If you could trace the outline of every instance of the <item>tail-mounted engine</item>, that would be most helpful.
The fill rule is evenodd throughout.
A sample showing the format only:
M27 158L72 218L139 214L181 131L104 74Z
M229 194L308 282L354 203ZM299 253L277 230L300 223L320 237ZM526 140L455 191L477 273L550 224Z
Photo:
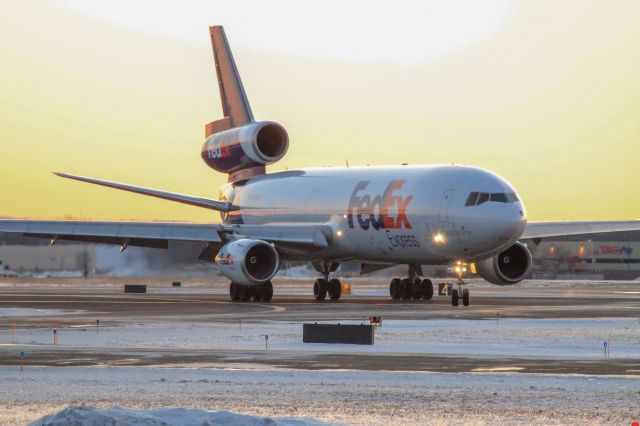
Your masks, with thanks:
M520 282L527 274L532 264L532 256L526 245L520 242L516 242L504 251L495 256L475 263L478 274L487 281L497 285L511 285Z
M222 274L233 282L243 285L252 285L265 283L275 276L279 268L279 257L277 252L272 245L262 240L244 239L239 239L228 243L221 248L215 259L216 264L218 265Z
M267 121L248 124L213 134L207 138L202 148L201 154L204 161L212 168L220 172L232 174L240 170L264 166L276 162L286 154L288 147L288 136L286 130L279 124Z
M229 174L229 182L245 179L266 173L265 166L279 160L286 154L288 147L288 134L281 125L269 121L255 122L254 117L224 31L221 26L212 26L210 32L224 118L208 123L205 127L205 141L201 154L207 165L220 172Z

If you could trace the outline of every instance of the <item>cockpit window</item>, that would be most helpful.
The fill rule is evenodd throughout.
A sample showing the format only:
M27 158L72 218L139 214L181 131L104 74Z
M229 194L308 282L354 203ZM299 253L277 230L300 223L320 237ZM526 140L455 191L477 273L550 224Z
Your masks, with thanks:
M504 203L514 203L519 201L519 200L516 194L512 192L506 193L493 193L475 192L471 192L468 197L465 203L465 206L473 206L482 204L488 201Z
M465 206L474 206L476 203L479 193L480 192L471 192L469 196L466 201Z
M507 203L507 197L505 193L491 193L490 197L490 201L500 202L505 203Z

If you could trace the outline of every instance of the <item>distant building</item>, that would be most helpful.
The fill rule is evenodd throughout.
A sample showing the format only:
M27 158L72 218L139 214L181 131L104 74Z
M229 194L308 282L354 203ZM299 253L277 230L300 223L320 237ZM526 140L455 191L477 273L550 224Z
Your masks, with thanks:
M198 256L203 247L201 243L170 242L168 250L151 249L139 247L130 247L121 253L119 245L85 244L62 241L50 246L48 240L24 237L19 235L0 234L0 276L12 275L9 271L30 275L35 274L54 275L59 272L70 273L74 275L101 275L112 274L124 276L141 276L168 272L181 275L202 275L206 276L218 273L217 267L211 262L198 261Z
M77 271L88 274L95 270L96 264L96 247L93 245L70 244L52 246L44 245L0 245L0 268L13 271L20 274L27 273L35 273L59 271Z
M580 241L553 241L545 240L538 245L534 252L534 266L532 270L532 278L548 278L546 279L588 277L592 279L616 279L633 280L640 277L640 241L634 236L628 236L613 240L610 235L607 239Z

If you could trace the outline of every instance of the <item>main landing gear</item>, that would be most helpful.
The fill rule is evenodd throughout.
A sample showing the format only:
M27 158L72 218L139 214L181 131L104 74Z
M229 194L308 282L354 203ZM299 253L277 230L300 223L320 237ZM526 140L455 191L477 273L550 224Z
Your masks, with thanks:
M342 282L338 279L330 278L330 273L336 271L339 265L338 263L329 261L325 261L321 262L314 262L313 265L317 271L323 274L323 278L316 279L314 283L314 297L316 301L324 301L327 297L332 301L337 301L340 299L342 291Z
M420 279L421 271L420 266L410 265L409 268L409 277L404 279L396 278L392 279L389 288L391 298L395 300L407 300L412 299L417 300L421 299L426 300L431 300L434 293L432 281L429 279Z
M232 301L241 301L246 302L250 301L261 302L267 302L271 301L273 294L273 286L270 280L262 284L248 285L244 285L233 282L230 285L230 297Z

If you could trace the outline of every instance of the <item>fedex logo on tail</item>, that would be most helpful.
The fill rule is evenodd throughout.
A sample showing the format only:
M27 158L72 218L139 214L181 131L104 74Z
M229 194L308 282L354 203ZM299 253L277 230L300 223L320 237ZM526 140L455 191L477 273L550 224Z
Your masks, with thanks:
M394 194L403 187L405 180L393 180L388 185L382 194L371 195L365 191L371 181L360 181L355 187L350 197L347 215L348 224L349 228L354 228L354 216L356 217L357 223L361 229L368 230L370 227L376 230L383 229L411 229L411 225L406 215L406 211L413 197L412 195L403 196ZM390 210L398 211L395 216L389 213Z

